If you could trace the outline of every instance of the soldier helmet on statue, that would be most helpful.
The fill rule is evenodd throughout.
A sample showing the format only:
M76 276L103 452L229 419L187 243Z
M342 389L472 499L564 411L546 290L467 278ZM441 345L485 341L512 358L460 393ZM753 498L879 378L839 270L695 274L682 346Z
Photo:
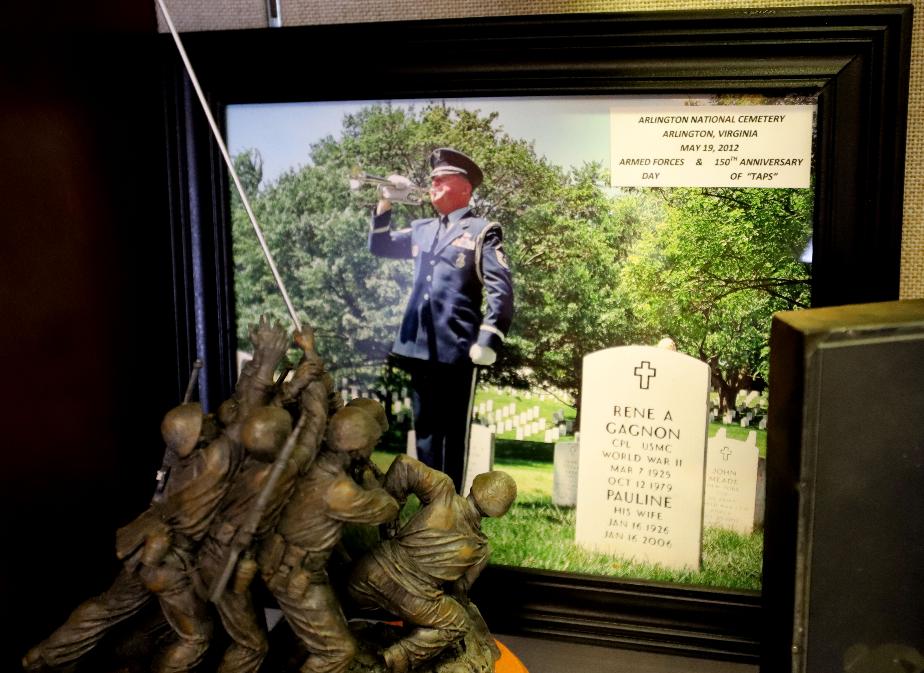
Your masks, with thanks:
M280 407L270 406L264 406L253 411L248 417L241 430L241 441L245 448L252 457L265 462L270 462L274 460L286 439L292 431L292 419L289 413Z
M476 476L471 488L470 494L480 512L484 515L490 517L499 517L504 515L509 509L517 495L517 487L515 481L507 473L500 471L492 471Z
M181 457L188 456L196 446L202 427L202 409L199 403L185 403L175 407L166 413L161 424L161 434L167 447Z
M367 398L354 398L346 406L360 409L370 415L378 424L383 433L388 430L389 426L385 410L381 403L375 400Z
M380 424L366 411L355 406L346 406L337 411L331 419L328 428L326 440L329 448L336 451L347 452L361 452L366 455L370 454L382 434Z
M429 161L431 169L430 178L441 175L461 174L468 180L474 190L483 182L483 172L472 159L463 153L451 148L437 148L430 154Z

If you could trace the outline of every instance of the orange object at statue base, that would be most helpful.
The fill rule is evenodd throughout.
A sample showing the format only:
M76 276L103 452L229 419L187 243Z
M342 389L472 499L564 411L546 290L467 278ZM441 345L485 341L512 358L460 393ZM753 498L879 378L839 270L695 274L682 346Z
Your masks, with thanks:
M495 673L528 673L528 671L521 661L502 643L494 639L501 652L501 657L495 663Z

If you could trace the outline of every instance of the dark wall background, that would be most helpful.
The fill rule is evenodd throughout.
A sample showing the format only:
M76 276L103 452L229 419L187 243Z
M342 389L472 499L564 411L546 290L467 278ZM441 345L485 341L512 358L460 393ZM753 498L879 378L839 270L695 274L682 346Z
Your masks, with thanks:
M90 0L78 3L55 0L42 3L14 3L5 9L0 46L0 215L0 356L2 360L2 561L2 671L16 671L23 652L61 622L80 600L106 587L117 567L113 552L114 530L146 506L160 453L159 418L180 397L171 301L170 236L167 223L162 102L154 4L151 0Z

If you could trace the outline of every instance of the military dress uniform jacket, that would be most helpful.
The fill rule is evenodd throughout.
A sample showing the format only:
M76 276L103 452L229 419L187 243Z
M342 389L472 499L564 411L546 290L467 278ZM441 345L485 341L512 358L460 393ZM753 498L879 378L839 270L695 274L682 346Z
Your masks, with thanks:
M513 311L513 292L510 268L502 246L501 225L465 213L442 232L439 218L415 220L407 229L395 230L391 229L391 210L374 217L369 238L369 249L374 255L389 258L414 260L414 285L392 352L400 356L449 364L469 363L469 348L476 343L498 351L510 327ZM487 312L482 313L483 289Z

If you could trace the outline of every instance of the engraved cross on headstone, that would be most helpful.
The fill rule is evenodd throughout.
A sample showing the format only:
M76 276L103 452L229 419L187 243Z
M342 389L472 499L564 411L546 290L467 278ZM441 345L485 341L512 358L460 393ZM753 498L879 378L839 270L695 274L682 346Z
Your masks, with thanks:
M648 389L649 387L650 378L656 376L656 370L650 366L650 361L642 361L640 365L634 369L635 376L639 377L639 381L640 389Z
M727 446L723 446L723 447L720 452L721 453L723 457L723 461L728 461L731 453L731 449Z

